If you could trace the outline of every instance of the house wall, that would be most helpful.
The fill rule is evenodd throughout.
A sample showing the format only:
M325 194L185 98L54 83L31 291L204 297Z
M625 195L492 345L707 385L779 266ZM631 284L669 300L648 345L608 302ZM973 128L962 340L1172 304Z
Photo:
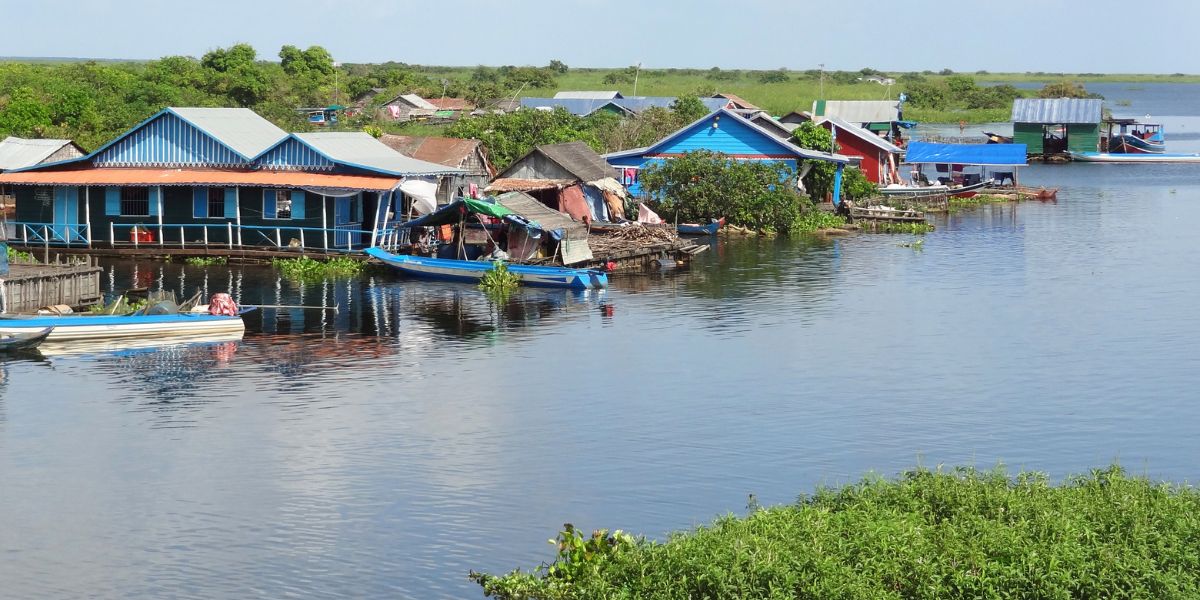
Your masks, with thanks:
M1043 154L1043 125L1034 123L1014 123L1014 128L1013 143L1026 144L1028 155Z
M508 168L505 174L505 178L528 179L575 179L575 176L540 153L535 153Z
M873 145L857 136L847 134L838 136L837 141L839 148L838 152L844 155L862 157L861 169L867 179L876 184L881 184L883 180L884 163L886 158L877 146Z
M1094 124L1071 124L1067 126L1068 147L1071 151L1078 152L1094 152L1099 150L1099 123Z

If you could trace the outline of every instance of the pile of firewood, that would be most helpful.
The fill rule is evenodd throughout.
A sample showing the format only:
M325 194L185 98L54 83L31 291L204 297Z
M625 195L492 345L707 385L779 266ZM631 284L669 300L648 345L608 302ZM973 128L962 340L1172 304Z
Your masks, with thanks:
M635 224L635 223L618 229L602 231L593 230L588 239L589 245L595 255L607 255L622 251L632 250L645 247L672 243L678 240L678 234L672 226Z

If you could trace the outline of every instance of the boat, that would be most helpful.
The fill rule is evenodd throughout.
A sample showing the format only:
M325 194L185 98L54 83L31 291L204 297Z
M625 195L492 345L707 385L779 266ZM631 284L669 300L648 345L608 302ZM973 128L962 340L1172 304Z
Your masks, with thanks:
M36 347L52 333L54 327L46 327L41 329L15 333L0 334L0 352L18 351L31 349Z
M1133 119L1109 119L1104 122L1108 127L1104 142L1101 147L1106 148L1108 153L1115 154L1165 154L1165 140L1163 136L1163 129L1162 124L1140 123Z
M191 335L243 332L245 327L240 314L235 316L189 313L167 314L26 316L12 316L0 319L0 335L26 335L52 328L44 339L49 342L158 336Z
M479 282L493 267L492 262L484 260L473 260L445 259L393 254L377 247L364 249L366 254L407 275L420 278L467 282ZM507 271L518 276L522 285L576 289L602 289L607 287L607 273L593 269L578 269L566 267L540 266L506 263Z
M989 144L1009 144L1013 143L1013 136L1006 136L992 132L983 131L983 135L987 138Z
M1145 154L1115 153L1087 152L1074 152L1070 153L1072 161L1106 163L1200 163L1200 154L1177 154L1167 153Z
M944 196L959 197L972 197L981 189L987 186L990 181L979 181L967 185L952 187L944 184L924 186L913 186L897 184L879 188L879 192L886 197L918 198Z
M676 226L677 232L681 235L711 236L716 235L726 222L724 217L717 219L713 219L707 224L701 224L681 223Z

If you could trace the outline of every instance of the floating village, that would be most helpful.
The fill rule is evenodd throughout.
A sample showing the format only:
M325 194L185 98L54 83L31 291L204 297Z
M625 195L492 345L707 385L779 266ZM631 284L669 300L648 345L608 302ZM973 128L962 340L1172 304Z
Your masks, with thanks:
M258 261L302 256L376 261L407 277L478 283L500 270L516 284L585 290L606 288L611 276L681 266L709 248L711 237L732 231L720 209L693 223L654 212L659 199L642 186L641 173L694 152L708 151L738 162L775 163L800 173L822 164L833 167L833 190L815 201L818 210L844 215L849 225L826 234L892 223L927 225L927 213L947 210L951 199L986 194L1013 199L1053 200L1058 190L1022 186L1019 170L1031 161L1152 162L1200 162L1200 156L1166 153L1161 125L1103 117L1099 99L1015 99L1012 109L1012 136L991 134L954 143L909 138L915 123L904 118L903 101L815 101L810 109L776 117L732 93L699 99L709 113L648 146L600 155L582 140L536 146L498 173L480 140L382 134L328 129L351 107L302 109L318 132L289 133L247 108L168 107L89 153L70 140L6 138L0 144L0 188L7 245L37 258L3 264L1 346L23 348L49 341L242 331L241 307L226 295L180 303L162 302L129 315L113 310L78 314L101 300L99 257L188 258ZM619 118L674 103L675 97L627 97L616 91L578 91L510 102L496 111L565 111L581 116L607 111ZM399 121L471 119L481 113L462 98L427 99L405 93L379 107L382 117ZM801 148L793 140L793 131L806 122L826 129L834 140L836 153ZM848 169L857 170L878 192L854 201L843 196L843 178Z

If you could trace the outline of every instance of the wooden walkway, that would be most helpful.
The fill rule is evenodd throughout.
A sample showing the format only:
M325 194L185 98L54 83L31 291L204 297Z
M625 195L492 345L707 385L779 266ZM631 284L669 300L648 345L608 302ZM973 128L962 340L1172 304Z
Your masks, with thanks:
M101 299L100 274L103 270L90 259L78 264L56 263L48 264L15 262L10 264L9 275L0 278L0 300L3 305L3 311L9 313L31 313L44 306L65 305L76 308L92 304Z

